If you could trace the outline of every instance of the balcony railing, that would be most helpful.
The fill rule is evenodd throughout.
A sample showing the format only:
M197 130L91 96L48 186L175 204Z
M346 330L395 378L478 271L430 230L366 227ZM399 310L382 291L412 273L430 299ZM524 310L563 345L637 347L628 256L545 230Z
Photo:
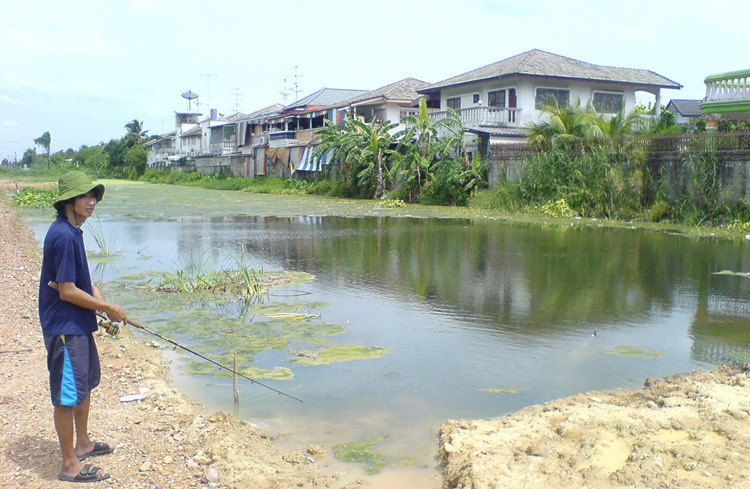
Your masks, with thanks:
M499 126L516 125L520 120L520 108L514 108L491 107L483 106L477 106L455 110L462 122L463 127L494 126ZM448 118L450 114L448 111L440 111L429 113L430 121L434 122L443 119Z
M720 74L712 75L705 79L706 89L706 95L700 105L702 111L706 113L729 113L750 112L750 70L738 71Z
M239 151L236 140L232 139L230 140L226 140L216 143L212 143L210 146L210 154L228 154Z

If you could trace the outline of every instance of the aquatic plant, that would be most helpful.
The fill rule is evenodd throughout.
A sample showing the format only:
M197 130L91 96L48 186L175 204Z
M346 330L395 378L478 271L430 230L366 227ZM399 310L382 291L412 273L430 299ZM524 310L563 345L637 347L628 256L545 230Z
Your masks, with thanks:
M17 191L11 198L11 204L18 207L29 208L52 208L52 206L57 199L59 193L54 189L47 189L32 187L24 187Z
M97 219L95 224L90 221L88 227L94 240L99 248L99 252L93 255L96 257L109 257L114 254L112 248L115 241L115 237L108 237L101 223L101 219Z
M375 450L374 446L376 442L386 439L388 435L378 437L374 437L368 440L364 441L341 444L334 446L334 454L337 459L345 462L362 463L366 465L366 472L369 474L375 474L379 472L388 465L388 460L381 454Z
M375 358L380 358L389 352L388 348L382 347L370 347L354 344L333 344L326 347L311 351L311 355L298 356L288 361L295 363L309 365L322 365L336 362Z
M613 350L606 351L605 353L615 355L634 357L647 358L659 358L664 354L660 351L634 346L619 346Z
M478 389L483 392L494 393L499 393L516 394L523 390L523 387L515 387L511 388L490 388Z

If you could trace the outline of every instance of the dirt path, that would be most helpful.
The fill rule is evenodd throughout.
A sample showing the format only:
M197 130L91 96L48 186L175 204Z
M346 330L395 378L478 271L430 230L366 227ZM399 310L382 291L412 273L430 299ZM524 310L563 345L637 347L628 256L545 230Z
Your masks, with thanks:
M306 452L281 453L270 438L251 425L223 413L209 413L173 388L167 380L168 368L157 349L135 338L126 329L118 339L99 334L97 341L102 361L102 385L92 393L91 432L94 439L114 444L116 452L92 460L112 474L112 478L94 487L151 488L326 488L335 478L310 461ZM60 461L57 441L53 426L44 349L36 308L40 253L31 231L17 219L4 198L0 199L0 317L0 487L71 488L71 484L57 481ZM122 395L145 394L143 401L120 402ZM315 458L322 456L314 446Z

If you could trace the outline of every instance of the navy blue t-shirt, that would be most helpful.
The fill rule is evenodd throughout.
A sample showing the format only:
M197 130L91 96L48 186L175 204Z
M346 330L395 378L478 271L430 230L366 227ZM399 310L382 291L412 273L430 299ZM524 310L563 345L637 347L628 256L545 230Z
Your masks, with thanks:
M88 334L98 328L94 310L81 307L60 298L59 291L49 287L48 282L72 282L81 290L93 295L93 290L83 240L83 232L70 224L66 218L58 216L48 230L44 242L39 294L39 313L43 334L47 336L66 334Z

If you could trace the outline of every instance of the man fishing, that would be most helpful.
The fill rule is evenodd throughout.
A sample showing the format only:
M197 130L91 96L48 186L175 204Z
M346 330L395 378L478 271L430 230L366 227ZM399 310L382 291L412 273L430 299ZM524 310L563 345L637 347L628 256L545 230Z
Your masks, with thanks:
M108 444L92 441L87 434L91 392L100 382L100 363L93 335L97 328L96 310L106 313L111 321L126 322L126 315L121 307L107 302L97 287L92 285L85 250L81 226L92 214L97 203L102 200L105 189L103 185L95 185L86 174L80 171L72 171L61 176L58 183L59 196L54 205L58 216L48 229L44 242L39 291L39 315L46 348L52 403L54 407L54 423L62 454L62 466L58 479L70 482L94 482L108 479L110 475L95 465L82 463L86 459L114 451Z

